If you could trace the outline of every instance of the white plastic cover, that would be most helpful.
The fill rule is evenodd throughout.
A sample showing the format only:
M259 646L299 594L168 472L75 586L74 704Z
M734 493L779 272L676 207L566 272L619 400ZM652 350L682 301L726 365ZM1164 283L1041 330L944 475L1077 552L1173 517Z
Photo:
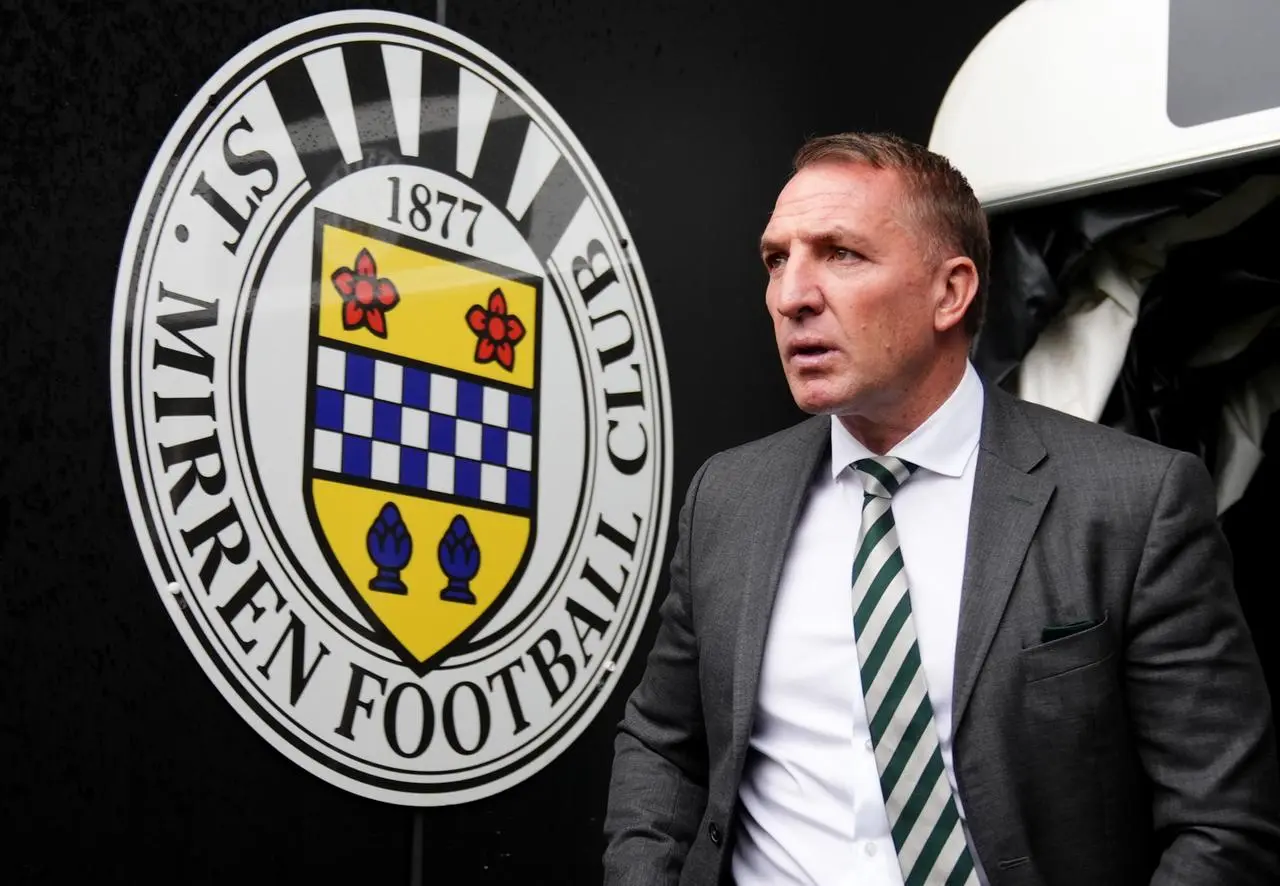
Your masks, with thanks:
M987 208L1048 201L1276 149L1280 144L1280 106L1280 68L1280 3L1261 0L1028 0L999 23L972 52L951 84L935 120L929 147L949 157L967 176Z

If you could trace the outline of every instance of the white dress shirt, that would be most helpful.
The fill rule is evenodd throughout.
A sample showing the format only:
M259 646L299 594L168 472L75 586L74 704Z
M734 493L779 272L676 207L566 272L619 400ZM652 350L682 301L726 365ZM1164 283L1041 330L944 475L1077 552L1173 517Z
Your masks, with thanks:
M740 822L731 866L737 886L808 884L815 886L900 886L903 882L890 832L865 711L853 625L852 565L859 540L863 487L851 463L872 454L833 417L830 466L814 482L789 547L772 615L763 660L755 717L739 795ZM954 789L951 737L953 671L971 499L984 396L981 384L971 364L956 389L934 414L888 453L921 466L893 497L892 507L909 584L914 622L947 775Z

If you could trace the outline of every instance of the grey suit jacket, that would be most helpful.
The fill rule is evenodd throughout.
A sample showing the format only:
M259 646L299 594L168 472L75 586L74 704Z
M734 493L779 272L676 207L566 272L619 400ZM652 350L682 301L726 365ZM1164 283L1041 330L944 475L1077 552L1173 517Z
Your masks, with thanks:
M976 473L956 652L953 719L955 773L976 851L992 886L1151 884L1268 884L1280 882L1280 783L1268 692L1232 586L1230 553L1216 523L1211 481L1199 459L1029 404L988 386ZM659 630L642 681L630 699L619 730L606 821L605 883L609 886L714 886L728 882L738 789L750 737L764 642L784 556L813 474L829 457L829 418L819 417L760 441L714 456L697 472L686 498ZM1044 628L1086 621L1093 627L1044 643Z

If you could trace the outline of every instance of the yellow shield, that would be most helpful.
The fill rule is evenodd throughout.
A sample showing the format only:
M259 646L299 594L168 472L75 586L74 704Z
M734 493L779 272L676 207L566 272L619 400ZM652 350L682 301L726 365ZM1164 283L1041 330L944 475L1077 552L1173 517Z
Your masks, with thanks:
M541 278L326 212L317 212L305 490L312 526L338 577L386 645L422 674L480 629L520 577L533 542L535 528L538 348Z

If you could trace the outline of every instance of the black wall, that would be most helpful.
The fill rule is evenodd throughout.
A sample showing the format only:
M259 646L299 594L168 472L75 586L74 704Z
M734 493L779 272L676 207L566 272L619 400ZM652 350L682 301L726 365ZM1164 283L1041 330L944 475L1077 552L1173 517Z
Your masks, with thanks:
M281 882L402 883L409 879L413 810L358 799L310 775L274 751L217 695L167 617L142 561L125 506L112 438L107 366L116 269L133 204L155 151L192 95L232 54L270 30L302 16L354 4L268 0L225 2L1 3L0 215L4 220L0 329L0 840L9 847L0 865L4 882ZM966 55L1015 0L956 3L733 3L477 2L449 2L445 23L511 63L557 109L593 157L631 228L649 279L666 343L674 407L676 500L703 459L718 449L770 432L797 419L775 358L755 245L792 153L806 135L855 128L889 129L924 142L945 88ZM486 802L423 812L425 882L589 884L599 880L600 829L616 722L652 639L652 621L612 700L570 751L525 783ZM435 2L379 4L433 19Z

